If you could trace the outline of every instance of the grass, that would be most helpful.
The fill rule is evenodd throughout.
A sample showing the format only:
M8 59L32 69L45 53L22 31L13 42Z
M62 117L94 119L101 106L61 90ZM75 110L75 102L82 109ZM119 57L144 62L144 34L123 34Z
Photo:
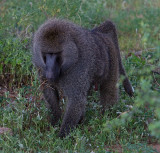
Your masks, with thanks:
M160 55L160 48L159 44L160 36L159 18L160 10L160 4L159 0L141 0L128 0L124 1L120 0L102 0L98 1L94 0L89 1L85 0L81 1L64 0L60 1L42 0L37 2L36 0L25 1L15 0L2 0L0 3L0 79L0 127L6 127L12 129L12 134L0 134L0 152L70 152L123 152L127 153L134 152L156 152L153 145L159 143L160 133L160 94L160 75L151 72L160 65L159 59ZM31 61L31 51L32 37L37 28L46 20L51 17L66 18L86 28L92 28L109 18L116 23L118 31L120 46L122 53L123 62L129 77L135 89L135 97L131 99L125 93L123 88L120 82L120 97L119 101L111 110L107 110L104 116L100 116L99 93L94 90L88 98L88 101L84 123L80 125L72 132L70 137L63 139L58 138L59 125L52 127L48 120L48 112L43 99L36 73Z

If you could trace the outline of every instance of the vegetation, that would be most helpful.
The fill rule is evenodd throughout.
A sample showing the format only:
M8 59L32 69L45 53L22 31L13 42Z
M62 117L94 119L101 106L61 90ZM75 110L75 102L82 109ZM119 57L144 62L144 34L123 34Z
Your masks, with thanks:
M160 137L160 76L155 69L160 67L160 63L159 59L160 55L160 22L159 18L160 10L160 0L124 0L89 0L91 1L83 0L40 0L42 1L30 0L23 1L19 0L1 0L0 3L0 92L0 127L5 127L10 128L12 132L0 135L0 152L86 152L123 152L127 153L134 152L157 152L152 146L159 143ZM58 138L59 125L52 127L48 121L48 111L45 106L40 90L41 86L38 81L36 73L31 61L31 51L32 37L37 28L41 24L47 19L53 17L66 18L86 28L91 28L108 19L114 21L117 26L119 37L120 46L122 53L123 61L129 77L135 89L135 97L131 99L125 93L120 82L120 101L111 110L107 110L104 116L100 116L99 93L94 90L88 98L88 102L86 110L86 117L84 123L80 125L70 135L64 139Z

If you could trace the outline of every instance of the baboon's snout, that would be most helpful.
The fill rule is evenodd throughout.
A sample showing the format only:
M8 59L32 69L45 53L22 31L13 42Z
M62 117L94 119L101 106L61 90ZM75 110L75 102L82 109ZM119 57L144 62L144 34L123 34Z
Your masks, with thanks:
M60 73L60 66L58 62L57 61L57 57L58 59L57 55L53 54L46 54L46 72L45 76L47 80L52 82L53 81L57 81L59 77Z

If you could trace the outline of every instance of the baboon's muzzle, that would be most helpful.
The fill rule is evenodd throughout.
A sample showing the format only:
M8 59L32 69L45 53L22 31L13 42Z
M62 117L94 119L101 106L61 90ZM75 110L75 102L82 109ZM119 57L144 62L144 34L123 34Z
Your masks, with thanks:
M60 73L60 65L58 59L59 58L58 55L54 54L49 54L51 53L45 55L46 70L45 76L47 80L51 82L56 81L58 80Z

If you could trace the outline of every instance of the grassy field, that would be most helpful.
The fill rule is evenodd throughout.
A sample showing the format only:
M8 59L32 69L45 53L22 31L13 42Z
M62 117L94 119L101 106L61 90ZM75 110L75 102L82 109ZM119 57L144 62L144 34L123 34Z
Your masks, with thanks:
M142 152L151 153L158 152L155 147L159 147L160 133L160 76L155 69L160 67L160 0L78 0L42 0L38 1L34 0L1 0L0 3L0 127L10 128L10 131L5 133L0 131L0 152L8 153L15 152L61 152L69 153L76 152L89 153L100 152L98 153L115 152L133 153ZM107 110L102 118L100 115L99 93L94 90L88 98L84 123L80 125L67 137L63 139L58 138L59 125L52 127L48 121L48 110L46 109L41 90L40 84L37 78L37 74L32 64L31 59L32 38L34 33L40 25L46 20L53 17L66 18L84 27L89 29L94 27L107 19L111 19L116 24L117 28L121 52L125 68L135 90L135 98L128 98L120 82L120 97L119 101L111 110Z

